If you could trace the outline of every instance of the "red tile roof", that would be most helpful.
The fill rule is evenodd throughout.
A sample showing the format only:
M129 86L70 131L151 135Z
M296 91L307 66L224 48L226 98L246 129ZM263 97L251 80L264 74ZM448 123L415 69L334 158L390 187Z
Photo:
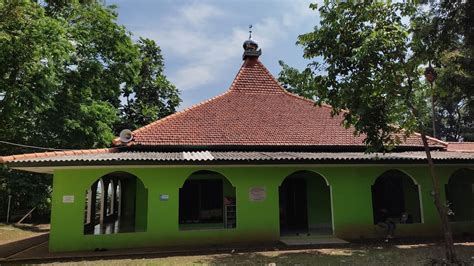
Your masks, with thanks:
M102 149L93 149L73 150L57 151L49 152L33 153L23 154L4 156L0 156L0 164L20 160L24 160L40 158L45 158L61 156L80 155L102 154L107 153L111 153L118 152L118 148L104 148Z
M221 95L182 111L171 115L134 131L132 141L127 145L160 146L278 146L284 147L293 146L363 146L364 136L355 136L353 128L346 129L341 124L343 118L342 114L332 117L331 112L332 108L328 105L316 106L312 101L290 93L283 89L278 82L257 58L252 58L245 61L235 78L229 90ZM419 136L413 135L404 142L402 146L423 146ZM444 148L447 144L436 139L430 138L430 145ZM117 139L114 143L119 144Z
M285 91L257 58L250 58L245 61L235 78L229 90L221 95L169 116L138 129L133 132L133 139L127 146L196 146L207 148L214 146L251 147L259 146L286 147L306 147L310 146L337 147L349 147L358 146L363 147L364 136L355 136L352 128L347 129L342 126L343 115L331 116L332 107L327 105L317 106L312 101ZM120 152L118 148L103 149L75 150L35 153L0 157L0 164L15 161L62 156L103 154ZM422 143L417 133L406 139L402 146L422 147ZM450 143L448 149L455 151L468 149L474 150L473 144L462 145ZM445 149L449 144L433 138L429 138L430 145ZM122 146L119 140L115 139L113 144Z
M473 152L474 154L474 142L450 142L449 141L447 150L449 151L458 152Z

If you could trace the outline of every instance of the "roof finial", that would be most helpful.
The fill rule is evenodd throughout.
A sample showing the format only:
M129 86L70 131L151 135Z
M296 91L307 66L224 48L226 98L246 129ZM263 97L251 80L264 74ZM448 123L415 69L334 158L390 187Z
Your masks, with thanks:
M252 40L252 30L253 26L251 23L249 26L249 39L244 42L243 45L244 50L243 59L244 60L247 58L257 58L261 55L261 51L262 50L258 49L258 43L254 40Z

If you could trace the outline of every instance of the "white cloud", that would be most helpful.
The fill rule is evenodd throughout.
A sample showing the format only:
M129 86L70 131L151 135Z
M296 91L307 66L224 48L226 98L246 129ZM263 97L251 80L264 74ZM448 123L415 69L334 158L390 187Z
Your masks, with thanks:
M175 85L179 88L191 88L196 87L207 84L214 78L209 68L209 66L205 65L190 65L186 67L178 70L173 76L173 80Z
M316 13L308 7L312 3L315 1L300 0L300 1L289 2L291 3L287 7L287 12L283 13L282 20L283 25L289 28L293 27L305 22L309 18L313 17L316 18ZM321 0L316 2L322 2Z
M169 79L182 91L191 90L203 85L212 83L222 78L235 64L228 62L229 58L235 58L242 53L241 46L244 40L248 38L247 28L231 28L224 32L218 27L221 32L216 32L215 27L220 23L224 24L227 19L237 16L232 10L228 10L224 7L205 3L195 3L190 5L182 5L179 10L161 19L159 27L148 27L137 33L137 35L155 39L163 50L166 57L181 61L182 65L175 71L169 73ZM287 37L292 28L298 27L314 14L308 7L310 3L306 0L292 1L279 5L274 15L260 18L253 25L256 38L260 46L267 52L281 39Z
M223 16L224 12L214 6L207 4L193 4L183 7L179 12L180 14L179 19L183 19L183 20L188 22L192 25L200 25L206 22L208 19Z

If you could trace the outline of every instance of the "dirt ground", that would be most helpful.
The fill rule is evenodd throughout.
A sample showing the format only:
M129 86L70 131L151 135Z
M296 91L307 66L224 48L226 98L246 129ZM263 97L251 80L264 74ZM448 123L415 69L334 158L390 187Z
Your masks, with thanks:
M8 224L10 225L0 223L0 245L8 243L38 235L49 231L49 224L38 224L40 225L24 224L18 225L12 224Z
M443 247L441 244L371 245L358 244L342 248L332 248L296 250L237 253L233 253L209 255L174 256L170 257L154 258L120 259L116 260L112 259L91 261L57 262L43 265L267 265L271 266L278 265L441 265L444 254ZM461 260L467 265L474 265L474 242L456 243L456 249Z
M317 248L294 250L279 250L276 246L273 251L245 252L227 252L216 254L196 255L196 253L188 255L185 253L173 256L159 255L135 256L124 259L115 259L109 257L105 259L68 259L68 261L55 261L44 265L267 265L271 266L278 265L441 265L444 257L444 249L442 242L436 241L429 243L415 244L400 241L391 243L375 242L370 243L364 242L351 244L338 248ZM30 237L49 231L49 225L10 225L0 224L0 245L6 243ZM459 258L467 265L474 265L474 241L470 238L456 244L456 248Z

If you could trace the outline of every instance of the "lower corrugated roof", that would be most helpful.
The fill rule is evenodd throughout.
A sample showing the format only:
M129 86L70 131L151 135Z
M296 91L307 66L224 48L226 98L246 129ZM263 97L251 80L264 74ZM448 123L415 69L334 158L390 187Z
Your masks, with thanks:
M220 151L203 151L181 152L148 152L129 151L123 152L88 154L60 155L56 156L22 159L8 163L9 166L14 167L69 165L85 165L90 164L94 165L123 164L133 163L138 165L145 162L152 163L169 163L233 162L239 163L248 162L287 162L291 163L306 162L351 162L355 161L378 162L382 163L389 161L426 161L426 156L425 152L408 152L386 153L340 152L268 152ZM453 161L474 162L474 153L437 151L431 151L432 156L435 161Z

